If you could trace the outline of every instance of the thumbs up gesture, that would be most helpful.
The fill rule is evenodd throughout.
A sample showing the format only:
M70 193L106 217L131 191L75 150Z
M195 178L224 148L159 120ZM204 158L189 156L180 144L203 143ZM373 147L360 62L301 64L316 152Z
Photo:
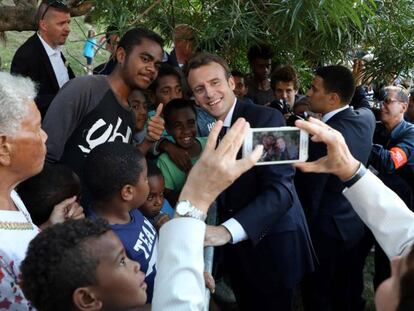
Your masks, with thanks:
M147 124L147 132L146 139L151 142L153 142L158 141L161 137L165 128L164 125L165 124L164 120L161 116L162 111L163 107L163 104L159 104L156 110L156 114L155 115L151 117Z

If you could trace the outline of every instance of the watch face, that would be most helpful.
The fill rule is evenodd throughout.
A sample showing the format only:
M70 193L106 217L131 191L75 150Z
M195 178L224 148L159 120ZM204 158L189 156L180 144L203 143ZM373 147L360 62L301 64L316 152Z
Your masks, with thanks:
M186 215L189 211L190 203L187 201L182 201L178 203L176 207L176 212L177 214L182 216Z

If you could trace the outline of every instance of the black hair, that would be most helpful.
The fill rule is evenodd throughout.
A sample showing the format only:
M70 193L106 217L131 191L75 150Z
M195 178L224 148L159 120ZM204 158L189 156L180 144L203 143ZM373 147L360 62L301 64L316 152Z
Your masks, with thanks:
M112 43L110 42L110 38L113 34L117 34L119 30L115 25L109 25L106 30L105 36L107 44L108 43Z
M272 59L274 55L274 53L272 49L269 45L265 44L258 44L260 45L255 45L250 47L247 56L250 63L251 63L256 59Z
M148 169L147 174L148 178L154 176L163 176L162 172L156 164L156 162L149 162L148 165Z
M167 127L171 125L171 116L172 112L178 110L188 108L192 110L195 116L196 119L197 117L197 112L195 108L195 103L193 100L181 99L173 99L166 105L163 111L163 114L165 122Z
M21 265L22 281L20 285L25 296L38 311L73 310L74 308L72 297L74 291L80 287L93 285L97 284L96 273L99 263L99 258L87 247L105 233L111 230L107 222L102 219L93 220L87 219L69 220L63 223L52 226L42 231L30 242L26 256Z
M137 46L141 44L143 39L147 39L155 42L159 44L161 48L163 48L164 42L160 35L151 30L144 28L134 28L129 30L123 35L118 43L117 48L124 48L127 57L136 45Z
M159 83L159 79L165 76L175 76L178 80L181 85L181 76L179 72L172 66L166 63L162 63L158 72L157 79L153 81L149 88L154 92L158 87Z
M145 159L141 152L132 145L120 142L109 142L95 147L90 153L85 162L84 169L84 179L87 189L95 200L100 202L112 199L126 185L135 185L138 181L140 175L144 169L144 163Z
M75 196L79 196L81 191L81 185L79 177L69 168L60 164L55 164L45 163L42 171L38 174L24 181L18 186L17 191L22 200L27 208L34 223L39 226L48 220L53 210L54 206L66 199Z
M245 73L244 75L241 71L237 70L233 70L232 69L231 74L233 77L238 77L245 78Z
M226 79L230 78L231 74L230 68L224 59L217 55L205 52L200 52L192 57L184 67L184 70L183 70L185 77L188 77L189 73L191 69L196 69L203 66L207 65L211 63L217 63L222 66L223 69L225 73Z
M330 92L337 93L341 101L341 104L344 105L349 104L351 101L355 91L355 85L354 78L351 71L344 66L336 65L327 66L318 68L315 72L315 74L323 79L323 85L326 91Z

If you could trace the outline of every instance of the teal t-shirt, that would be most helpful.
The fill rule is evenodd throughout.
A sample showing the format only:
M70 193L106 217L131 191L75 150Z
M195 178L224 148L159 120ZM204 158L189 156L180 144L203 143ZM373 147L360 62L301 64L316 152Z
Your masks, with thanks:
M165 188L179 192L183 187L186 180L186 173L179 169L170 158L167 153L163 153L158 157L157 165L161 171L164 177L165 183ZM196 137L201 146L202 151L203 151L208 137ZM190 159L193 165L197 162L201 155L201 151L198 156Z

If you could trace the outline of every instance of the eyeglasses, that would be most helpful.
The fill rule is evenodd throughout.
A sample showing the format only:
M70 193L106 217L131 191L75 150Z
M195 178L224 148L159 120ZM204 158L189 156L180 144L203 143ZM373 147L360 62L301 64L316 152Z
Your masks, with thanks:
M45 16L50 7L56 8L59 9L67 10L69 9L67 5L66 0L49 0L46 2L43 3L47 3L46 9L44 11L41 17L41 20L44 19Z

